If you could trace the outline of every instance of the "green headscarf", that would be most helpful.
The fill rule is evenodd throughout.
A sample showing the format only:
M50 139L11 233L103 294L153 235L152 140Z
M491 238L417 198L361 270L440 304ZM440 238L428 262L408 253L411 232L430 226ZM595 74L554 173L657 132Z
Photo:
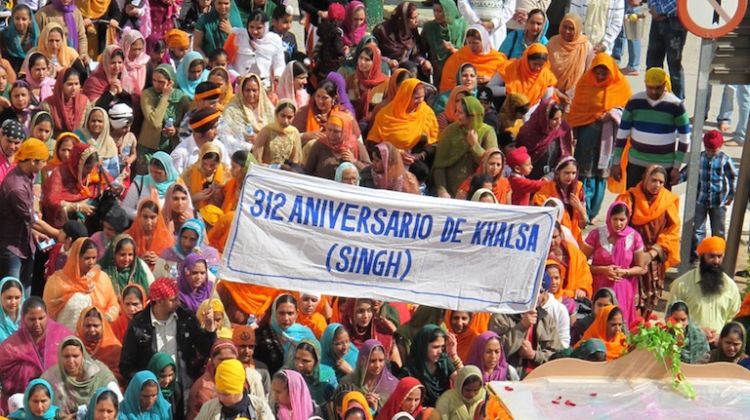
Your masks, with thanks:
M470 96L466 96L462 99L464 106L464 110L468 112L470 122L468 127L462 127L458 121L450 124L440 135L433 168L447 168L464 158L465 154L470 152L470 147L466 141L465 138L469 130L474 130L477 132L480 145L487 136L488 147L497 147L497 139L493 128L483 122L484 118L484 108L477 98Z
M88 405L88 409L84 418L84 420L95 420L96 407L97 401L103 393L108 392L112 393L117 399L117 395L110 389L105 387L100 387L96 391L89 401ZM118 415L115 419L119 419L123 418Z
M681 361L692 364L705 362L706 355L710 354L710 347L705 335L699 327L690 321L689 309L686 303L681 300L676 300L670 305L665 314L667 318L671 316L677 304L683 304L686 310L685 311L688 316L688 324L684 334L684 344L681 353Z
M203 39L201 49L207 53L223 47L229 35L219 29L221 19L215 9L211 8L209 12L203 15L198 20L198 24L203 24ZM243 28L243 21L241 17L240 12L234 0L230 0L230 6L228 16L228 20L232 28ZM275 2L271 0L268 0L266 5Z
M442 332L441 328L434 324L427 324L415 336L405 365L409 374L419 380L425 388L425 393L424 397L425 405L429 406L435 403L441 394L448 389L449 378L455 370L455 367L445 352L441 354L437 362L436 371L430 372L426 358L429 344L439 329Z
M441 6L445 15L446 25L442 26L434 20L430 21L425 24L422 32L422 36L429 46L430 50L435 53L435 60L442 64L451 54L443 45L443 41L449 41L456 49L460 49L464 44L467 26L466 22L459 12L455 2L452 0L438 0Z
M107 248L105 253L99 261L99 264L102 270L107 273L111 280L115 293L119 296L128 284L134 283L142 286L144 290L148 290L149 286L148 279L148 274L144 268L144 264L140 257L135 256L132 266L121 269L117 268L115 261L116 250L119 244L124 240L131 240L134 246L135 251L135 242L131 236L123 233L115 236Z
M606 346L602 340L593 338L585 341L579 345L579 346L572 350L570 357L571 357L583 360L590 360L591 356L597 353L603 353L606 359Z
M467 365L460 369L457 374L454 388L444 393L438 401L436 408L442 415L452 419L472 419L479 405L485 401L487 391L486 390L483 383L478 393L472 398L468 400L463 396L463 387L466 381L472 377L477 377L482 380L482 373L478 367L471 365Z
M334 370L329 366L321 364L321 346L317 339L313 338L304 338L297 344L297 348L304 343L310 345L314 350L314 354L316 361L315 365L311 374L303 376L313 399L317 404L323 404L329 400L338 384ZM292 370L297 370L293 368L296 350L287 355L288 359L287 364Z
M444 309L435 308L420 304L408 322L399 326L394 334L394 338L399 346L403 347L407 355L411 348L413 338L426 324L439 324L443 322L444 314Z
M174 393L176 388L177 376L177 371L176 364L171 356L165 353L157 352L152 356L146 368L158 378L163 370L169 366L172 366L174 371L174 378L167 388L160 388L165 399L170 399Z

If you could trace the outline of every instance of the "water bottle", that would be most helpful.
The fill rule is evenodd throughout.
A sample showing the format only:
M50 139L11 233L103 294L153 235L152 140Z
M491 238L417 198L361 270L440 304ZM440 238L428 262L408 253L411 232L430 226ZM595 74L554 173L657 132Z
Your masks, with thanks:
M254 130L252 126L253 125L248 124L245 128L245 133L247 136L251 136L254 135Z
M174 118L172 117L168 117L165 122L165 123L164 127L170 129L174 127Z
M170 271L170 278L173 279L177 279L178 277L178 273L177 264L175 264L171 266Z
M249 314L247 320L246 325L251 327L256 328L257 326L256 321L257 319L255 314Z

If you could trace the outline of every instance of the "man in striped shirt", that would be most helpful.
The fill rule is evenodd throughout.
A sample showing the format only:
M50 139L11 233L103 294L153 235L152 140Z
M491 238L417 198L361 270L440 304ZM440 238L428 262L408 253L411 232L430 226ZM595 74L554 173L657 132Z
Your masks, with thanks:
M646 74L646 91L635 94L628 102L623 113L614 146L613 163L609 174L619 181L622 175L619 163L625 146L629 138L631 147L627 159L627 188L633 187L640 181L647 167L656 164L665 168L670 175L667 185L668 189L679 181L680 166L685 162L689 148L690 123L687 112L681 100L671 93L670 78L662 68L650 68Z

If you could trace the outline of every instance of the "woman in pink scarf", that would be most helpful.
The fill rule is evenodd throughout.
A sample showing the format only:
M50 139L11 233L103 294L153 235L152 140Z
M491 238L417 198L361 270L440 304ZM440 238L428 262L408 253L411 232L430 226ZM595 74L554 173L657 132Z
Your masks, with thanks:
M42 375L43 372L53 366L57 366L58 352L59 346L66 336L73 335L62 325L57 323L47 316L46 306L41 298L33 296L24 302L21 313L22 318L19 330L0 344L0 372L2 372L2 399L0 399L0 409L7 413L7 399L14 394L23 392L29 381Z
M310 418L314 413L315 408L309 391L303 376L299 373L290 369L283 369L274 375L272 383L272 394L276 403L273 409L276 418L280 420L300 420Z
M127 74L124 64L125 60L124 50L117 45L108 45L101 55L102 59L94 72L88 77L83 85L82 92L92 103L97 102L104 94L109 92L114 96L120 95L124 91L123 80Z
M553 99L543 99L532 113L530 118L521 128L516 139L517 148L523 146L527 148L533 165L532 172L527 177L531 179L540 179L548 173L553 171L562 157L572 156L572 130L566 121L562 120L563 110Z
M119 45L122 49L125 57L124 63L125 67L125 73L122 77L122 86L125 91L133 95L140 95L146 83L147 69L147 65L150 60L149 56L145 51L146 42L144 36L137 30L129 28L125 28Z
M31 89L33 99L37 102L41 103L53 94L55 79L49 76L48 70L50 65L49 60L45 55L40 52L32 52L23 65L22 71L25 75L25 79Z
M367 32L366 10L364 5L361 1L354 0L346 6L344 22L343 21L342 29L344 33L343 38L344 45L350 47L356 47Z
M624 323L627 327L636 320L636 298L639 286L639 277L646 273L645 265L646 257L644 250L644 245L641 235L629 225L631 210L624 202L616 201L609 208L607 214L606 225L590 232L581 248L585 255L592 258L591 267L591 272L593 276L593 291L607 286L613 290L623 316Z

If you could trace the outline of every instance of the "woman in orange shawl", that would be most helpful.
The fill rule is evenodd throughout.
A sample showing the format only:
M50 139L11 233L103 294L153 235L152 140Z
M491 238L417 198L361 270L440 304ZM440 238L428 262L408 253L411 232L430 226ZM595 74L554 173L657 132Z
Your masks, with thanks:
M115 375L120 381L121 379L119 372L119 364L122 347L120 340L116 337L110 323L99 309L93 306L90 306L81 311L76 328L76 335L80 338L89 354L93 359L98 360L106 365Z
M500 71L505 82L506 94L517 93L522 93L526 95L532 108L536 106L543 98L558 97L560 103L566 104L570 101L567 96L562 93L556 88L558 81L551 69L548 59L548 49L540 43L534 43L528 47L520 58L512 60Z
M505 157L498 147L492 147L487 149L482 157L480 165L477 169L475 176L479 174L486 174L493 178L493 185L492 190L499 204L510 204L512 191L508 179L502 175L505 164ZM455 198L464 200L468 198L468 194L472 177L468 177L460 186L456 194Z
M576 347L581 346L586 340L597 339L602 341L606 347L607 361L615 360L623 355L623 353L627 348L625 335L622 331L623 323L623 317L622 313L618 307L613 305L608 305L602 309L596 317L593 323L586 331Z
M456 108L461 105L462 100L466 96L472 96L474 90L462 85L460 85L455 87L451 90L446 103L445 110L437 116L438 126L440 131L443 131L447 126L456 121L457 118L456 113Z
M407 79L414 77L407 69L399 68L394 70L389 78L386 92L383 101L376 105L371 111L366 119L368 126L371 126L372 122L379 111L390 103L395 97L402 82Z
M124 340L128 325L133 316L145 308L147 304L147 294L145 290L141 285L132 283L126 286L123 290L120 297L120 315L115 321L111 323L112 330L116 338L121 342Z
M138 207L138 211L131 227L126 231L135 241L137 246L136 255L143 259L149 266L152 271L161 253L174 245L175 240L164 219L160 214L158 199L153 198L142 200Z
M400 150L409 151L421 142L426 142L425 146L436 144L438 136L438 124L434 112L424 101L424 87L418 79L411 78L403 81L393 101L378 112L373 125L366 140L377 143L388 142Z
M474 340L479 334L472 326L472 321L475 315L470 312L447 310L444 316L444 322L447 332L455 336L457 343L457 353L459 357L464 363L468 363L472 348L472 344ZM465 322L461 332L456 332L455 325L459 324Z
M476 24L471 26L466 30L465 45L447 59L443 67L439 88L441 92L448 91L456 86L457 81L455 76L458 72L460 66L465 63L471 63L475 68L477 73L478 83L483 84L489 83L493 76L501 71L507 63L507 59L505 55L493 49L490 43L490 37L486 29L481 25Z
M584 187L589 220L593 220L599 212L604 196L615 139L622 112L632 94L629 84L618 68L616 61L607 53L600 53L595 56L590 68L578 83L567 120L569 125L573 128L577 144L574 155L579 165L579 175Z
M549 52L549 61L551 70L558 79L557 88L572 97L572 92L583 75L594 56L593 47L586 36L582 34L582 24L581 19L577 14L568 13L563 19L559 27L559 34L552 37L546 46Z
M319 294L304 292L293 292L292 295L296 298L298 303L297 318L297 323L306 326L314 333L316 338L320 340L323 333L328 325L323 314L319 310L325 298Z
M567 227L576 239L579 246L583 243L582 238L582 230L588 222L583 188L583 184L578 180L577 176L578 166L575 158L569 156L562 158L555 168L554 179L547 181L545 185L533 195L532 204L536 206L543 206L546 200L551 197L560 199L564 205L563 214L561 224Z
M221 150L215 142L209 141L200 148L198 161L185 170L181 176L187 185L189 193L193 203L193 207L199 211L205 206L211 204L218 206L222 204L221 199L221 192L226 182L227 174L227 169L222 162L223 158Z
M631 226L641 234L648 257L647 273L641 277L637 305L644 317L654 310L663 291L665 274L668 269L680 263L680 235L679 196L668 190L664 186L668 178L666 170L658 165L651 165L645 171L642 179L636 186L629 189L618 197L616 201L621 201L629 205L633 212L630 222Z
M71 331L75 330L82 310L87 307L94 306L104 314L106 320L111 322L119 316L119 307L117 298L110 279L96 264L97 260L97 250L96 245L90 238L79 238L73 244L69 252L69 257L62 270L55 272L48 280L44 288L43 298L48 308L48 315L53 319L62 324Z
M593 278L588 263L588 259L576 245L563 239L559 224L555 223L552 239L549 252L547 266L553 265L555 261L560 270L560 276L562 279L562 284L554 296L559 300L564 301L563 297L567 296L572 299L592 296L592 288Z

